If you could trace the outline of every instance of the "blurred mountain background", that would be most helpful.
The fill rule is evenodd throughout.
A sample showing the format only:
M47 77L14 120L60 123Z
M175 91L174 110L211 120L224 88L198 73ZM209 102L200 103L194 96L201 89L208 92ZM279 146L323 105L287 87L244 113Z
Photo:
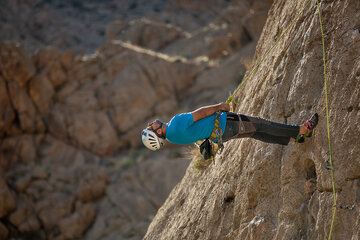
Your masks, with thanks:
M67 0L24 0L8 1L2 0L0 11L0 239L142 239L152 219L173 188L183 177L190 161L188 156L189 146L180 147L169 144L163 151L154 153L144 148L141 143L140 132L147 122L156 118L168 121L175 113L191 111L200 106L224 101L242 80L247 69L251 66L256 45L268 15L272 1L260 0L215 0L205 1L175 0L129 0Z

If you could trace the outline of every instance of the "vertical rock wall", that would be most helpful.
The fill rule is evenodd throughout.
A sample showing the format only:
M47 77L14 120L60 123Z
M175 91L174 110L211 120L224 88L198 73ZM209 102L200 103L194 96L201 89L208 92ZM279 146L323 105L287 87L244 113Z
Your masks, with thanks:
M312 1L302 15L236 96L236 100L239 104L235 111L246 114L255 115L290 124L301 124L315 112L319 113L320 121L312 137L302 144L290 144L286 146L273 145L250 139L241 139L229 141L225 145L225 151L204 172L199 173L189 167L183 180L172 192L153 220L144 239L328 239L333 212L333 197L330 171L326 167L328 144L324 79L323 70L321 34L317 10L316 1ZM329 106L329 122L337 204L337 210L331 239L359 239L360 233L360 123L360 2L355 0L320 1L325 37ZM259 61L297 14L305 5L305 1L290 1L280 0L274 2L257 47L254 63Z

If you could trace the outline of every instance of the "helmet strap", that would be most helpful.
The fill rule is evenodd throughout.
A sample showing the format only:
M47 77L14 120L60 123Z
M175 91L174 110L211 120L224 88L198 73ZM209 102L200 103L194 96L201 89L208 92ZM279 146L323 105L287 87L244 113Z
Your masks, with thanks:
M157 128L155 129L151 127L153 126L150 126L151 130L160 138L163 138L164 140L164 137L159 135L157 132L157 130L162 128L163 124L163 123L159 121L160 126Z

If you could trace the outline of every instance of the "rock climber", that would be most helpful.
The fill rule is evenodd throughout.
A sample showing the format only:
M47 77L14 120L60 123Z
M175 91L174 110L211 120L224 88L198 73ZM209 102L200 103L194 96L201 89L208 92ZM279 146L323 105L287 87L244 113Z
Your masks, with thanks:
M161 148L165 144L165 139L172 143L179 144L185 144L194 143L200 140L210 139L215 142L225 142L231 139L248 137L256 139L264 142L277 144L286 145L290 142L304 142L305 137L311 137L313 130L317 124L319 118L317 113L313 114L310 119L306 121L303 125L291 125L279 123L256 117L230 112L230 105L226 103L220 103L215 105L205 106L191 112L175 115L167 124L157 119L149 123L146 129L142 130L142 140L144 145L151 150L155 151Z

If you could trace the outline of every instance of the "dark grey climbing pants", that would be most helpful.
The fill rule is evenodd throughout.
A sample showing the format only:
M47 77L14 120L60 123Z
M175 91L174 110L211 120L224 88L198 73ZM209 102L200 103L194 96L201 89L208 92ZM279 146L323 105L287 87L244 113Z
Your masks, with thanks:
M290 138L296 138L298 134L300 129L300 125L291 125L274 122L262 118L243 115L244 114L227 113L227 121L225 131L222 138L224 142L235 138L239 138L250 137L264 142L285 145L289 144Z

